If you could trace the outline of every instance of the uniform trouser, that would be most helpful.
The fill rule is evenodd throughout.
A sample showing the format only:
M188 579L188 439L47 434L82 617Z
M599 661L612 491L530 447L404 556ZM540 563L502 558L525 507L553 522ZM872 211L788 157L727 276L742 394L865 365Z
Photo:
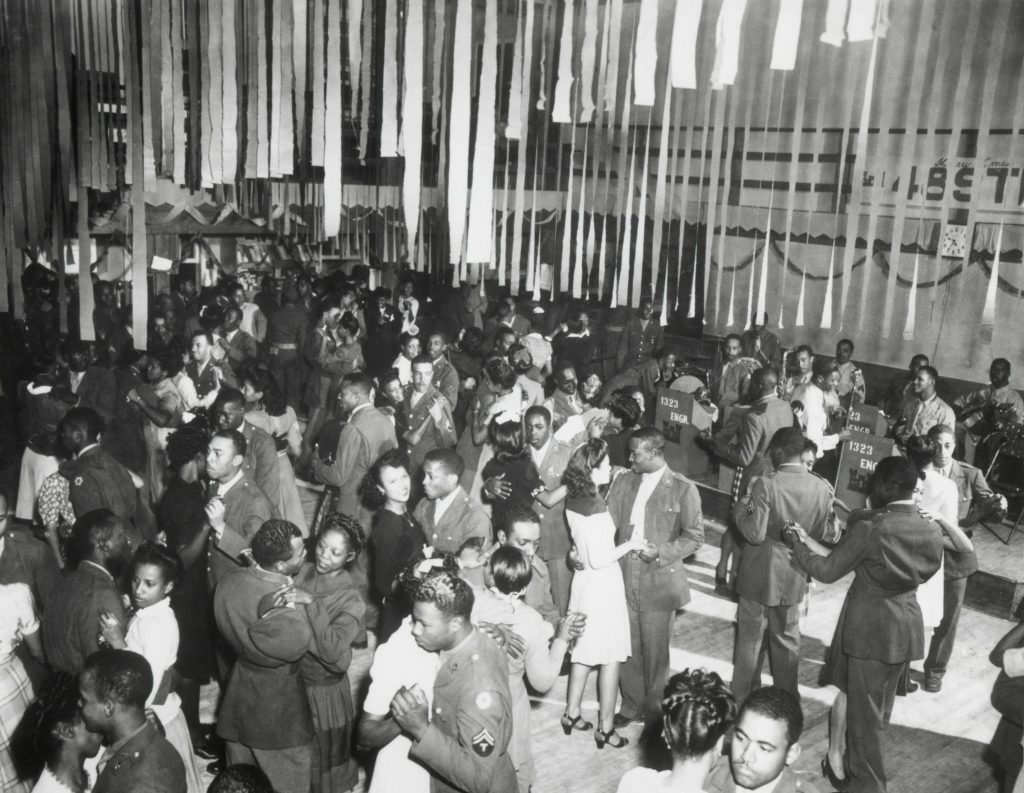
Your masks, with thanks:
M311 744L282 749L263 749L249 747L235 741L226 741L226 760L228 765L241 764L257 765L267 776L275 793L309 793L311 786L312 750Z
M850 783L846 793L885 793L886 779L884 765L884 733L892 711L898 681L906 665L902 662L892 664L874 660L849 658L847 676L847 741L850 776Z
M573 573L569 568L564 555L550 560L545 561L549 574L551 593L554 604L562 615L567 614L572 577Z
M302 370L302 362L296 349L272 349L268 358L268 369L280 386L286 397L287 404L297 411L300 409L301 397L303 385Z
M737 702L742 702L759 681L761 651L766 628L768 632L768 649L774 685L798 695L798 676L800 643L799 604L791 605L765 606L753 600L740 596L738 607L738 629L734 657L734 670L731 690Z
M620 669L620 688L622 695L621 714L631 719L646 719L661 713L661 701L669 670L669 648L675 611L647 611L639 601L637 588L628 587L626 592L631 638L631 654Z
M924 665L925 673L945 674L956 637L958 624L964 600L968 577L953 579L945 579L943 586L943 618L933 633L928 653Z

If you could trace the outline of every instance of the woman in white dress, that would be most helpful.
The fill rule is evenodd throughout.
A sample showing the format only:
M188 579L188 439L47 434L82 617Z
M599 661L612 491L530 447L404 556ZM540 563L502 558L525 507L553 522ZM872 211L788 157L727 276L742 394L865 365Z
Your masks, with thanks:
M84 793L91 788L91 782L84 766L87 759L95 757L101 748L102 735L89 731L85 726L80 704L80 693L75 676L58 671L43 683L37 696L30 704L13 738L12 748L19 761L23 777L37 779L31 793Z
M0 586L0 789L6 793L23 793L29 790L29 784L18 779L10 749L10 737L19 723L33 696L32 686L21 660L14 654L17 647L23 640L35 659L42 663L44 659L38 621L29 587L21 583ZM0 518L0 536L5 526L6 514Z
M292 459L298 459L301 453L302 437L297 417L292 407L286 404L284 395L267 368L260 364L244 367L242 374L242 392L246 402L245 420L272 436L278 444L278 459L280 474L279 503L275 505L282 518L297 525L304 537L308 536L308 526L297 487Z
M663 716L661 736L672 755L672 769L663 771L640 767L627 771L619 782L618 793L648 793L652 791L669 791L673 793L700 793L712 767L722 752L723 738L735 719L736 705L731 693L717 673L702 669L688 670L672 675L667 683L661 704Z
M518 376L505 358L492 358L485 363L482 372L483 384L491 400L484 409L482 401L474 404L471 410L471 420L464 432L464 436L468 435L474 448L479 450L475 467L470 470L470 460L465 458L466 466L461 482L469 494L481 501L482 474L483 468L494 455L494 450L489 441L489 429L492 419L499 418L499 422L520 420L528 404L525 394L516 381ZM460 446L465 447L464 441L460 438Z
M561 719L561 726L567 736L574 730L589 730L593 725L580 716L583 693L591 668L598 666L599 723L594 735L597 747L623 748L629 741L615 733L613 721L618 687L620 664L629 657L631 648L629 622L623 580L618 560L629 552L642 550L647 544L644 539L633 539L616 547L614 540L616 529L604 499L597 491L611 481L611 466L607 456L607 444L601 439L591 439L573 453L562 478L567 489L566 516L579 561L584 566L573 575L568 612L586 615L586 629L582 636L575 640L572 648L566 710Z

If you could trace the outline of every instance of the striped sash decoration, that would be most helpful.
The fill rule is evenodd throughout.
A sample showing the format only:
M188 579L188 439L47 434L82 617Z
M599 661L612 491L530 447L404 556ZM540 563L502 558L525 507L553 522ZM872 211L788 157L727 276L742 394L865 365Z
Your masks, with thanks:
M470 86L472 47L472 3L457 3L452 56L451 103L449 115L449 139L448 148L452 156L448 171L447 197L449 238L449 255L451 264L460 264L466 227L466 215L467 207L470 123Z
M477 263L491 262L491 226L493 222L494 198L493 182L494 178L497 59L497 11L494 3L487 3L485 9L484 34L479 83L476 134L474 143L473 184L470 196L469 217L467 232L467 261Z
M221 0L219 5L221 13L221 30L223 45L221 55L223 64L221 114L222 172L218 181L229 183L234 183L238 177L238 105L236 41L236 0Z
M571 93L573 81L572 70L573 48L573 0L563 0L563 14L559 52L559 60L552 112L552 121L559 123L572 123L571 102Z
M383 68L381 86L381 108L380 157L394 157L398 155L398 123L397 119L398 89L397 40L398 30L398 13L396 0L385 0L385 22L383 30Z
M655 98L655 77L657 58L657 42L658 0L641 0L636 32L636 45L633 63L634 79L634 104L647 107L653 106ZM646 173L644 177L646 183Z
M408 251L410 256L414 248L420 215L421 163L423 128L424 14L423 0L408 0L405 24L403 74L402 125L401 144L404 152L405 164L403 179L403 204Z
M580 57L581 63L579 123L589 124L593 118L596 107L594 100L594 89L595 67L597 55L598 23L598 0L585 0L584 25L584 36Z
M312 0L312 10L310 66L310 88L311 92L310 119L310 163L314 166L323 166L325 158L326 136L326 82L324 61L325 57L325 26L324 0ZM349 72L351 119L355 118L355 107L358 97L358 70ZM347 20L347 35L350 45L354 25L356 37L358 40L358 14L361 9L360 0L349 0L348 10L351 11L354 2L357 7L355 22L350 15Z
M703 0L677 0L674 18L670 62L671 86L676 88L697 89L696 59L697 55L697 38L702 10Z
M322 16L315 16L313 30L317 38L326 37L326 66L325 93L322 99L314 94L313 105L323 102L325 133L330 138L323 150L324 168L324 187L323 232L326 237L334 237L339 233L343 209L342 202L343 185L342 180L342 145L343 94L342 85L343 77L340 42L343 35L340 3L327 1L327 30L321 28ZM323 14L323 8L319 4L314 7L314 14ZM324 147L324 140L320 140L320 146ZM316 141L314 137L314 152Z
M635 307L639 305L642 290L645 255L649 174L649 166L651 131L653 110L649 110L648 116L642 172L640 199L638 211L638 223L632 270L632 287L630 291L630 305ZM626 220L631 221L633 216L629 215Z

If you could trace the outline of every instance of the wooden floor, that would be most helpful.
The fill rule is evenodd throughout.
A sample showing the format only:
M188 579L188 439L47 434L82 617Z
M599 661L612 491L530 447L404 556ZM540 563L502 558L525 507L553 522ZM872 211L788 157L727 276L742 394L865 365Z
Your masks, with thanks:
M897 701L892 725L886 735L889 790L901 793L997 793L992 767L982 758L998 719L988 700L996 672L986 659L991 648L1012 623L965 608L954 657L940 694L927 694L923 690ZM645 757L639 742L639 724L622 731L632 742L625 750L597 749L587 732L565 737L557 724L564 707L566 677L561 677L550 692L534 700L532 727L537 778L534 793L552 793L564 791L614 792L622 772L637 765L651 765L656 758ZM714 593L713 568L719 550L711 543L703 548L689 567L693 597L689 607L677 615L672 643L672 670L701 666L718 671L726 679L730 678L736 605ZM823 656L849 583L848 579L829 586L816 584L804 630L801 685L806 725L796 770L808 774L824 791L828 789L817 770L826 746L828 710L836 690L817 686ZM351 670L355 689L362 690L370 659L368 651L357 652ZM592 716L596 710L595 680L591 680L584 703L584 716ZM203 699L206 712L212 711L213 691Z

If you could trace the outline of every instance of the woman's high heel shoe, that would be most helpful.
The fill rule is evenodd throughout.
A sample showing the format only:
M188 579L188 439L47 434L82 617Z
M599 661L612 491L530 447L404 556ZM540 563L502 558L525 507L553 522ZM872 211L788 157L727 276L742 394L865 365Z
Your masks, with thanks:
M592 728L593 724L587 721L583 720L581 714L571 718L568 713L564 713L561 717L560 722L565 735L570 735L573 730L586 731Z
M846 789L848 785L848 778L839 778L836 774L830 763L827 755L822 759L821 766L822 776L828 781L833 788L838 791L842 791Z
M606 743L609 747L617 749L625 747L629 743L628 739L621 736L613 729L606 732L595 728L594 737L598 749L602 749Z

